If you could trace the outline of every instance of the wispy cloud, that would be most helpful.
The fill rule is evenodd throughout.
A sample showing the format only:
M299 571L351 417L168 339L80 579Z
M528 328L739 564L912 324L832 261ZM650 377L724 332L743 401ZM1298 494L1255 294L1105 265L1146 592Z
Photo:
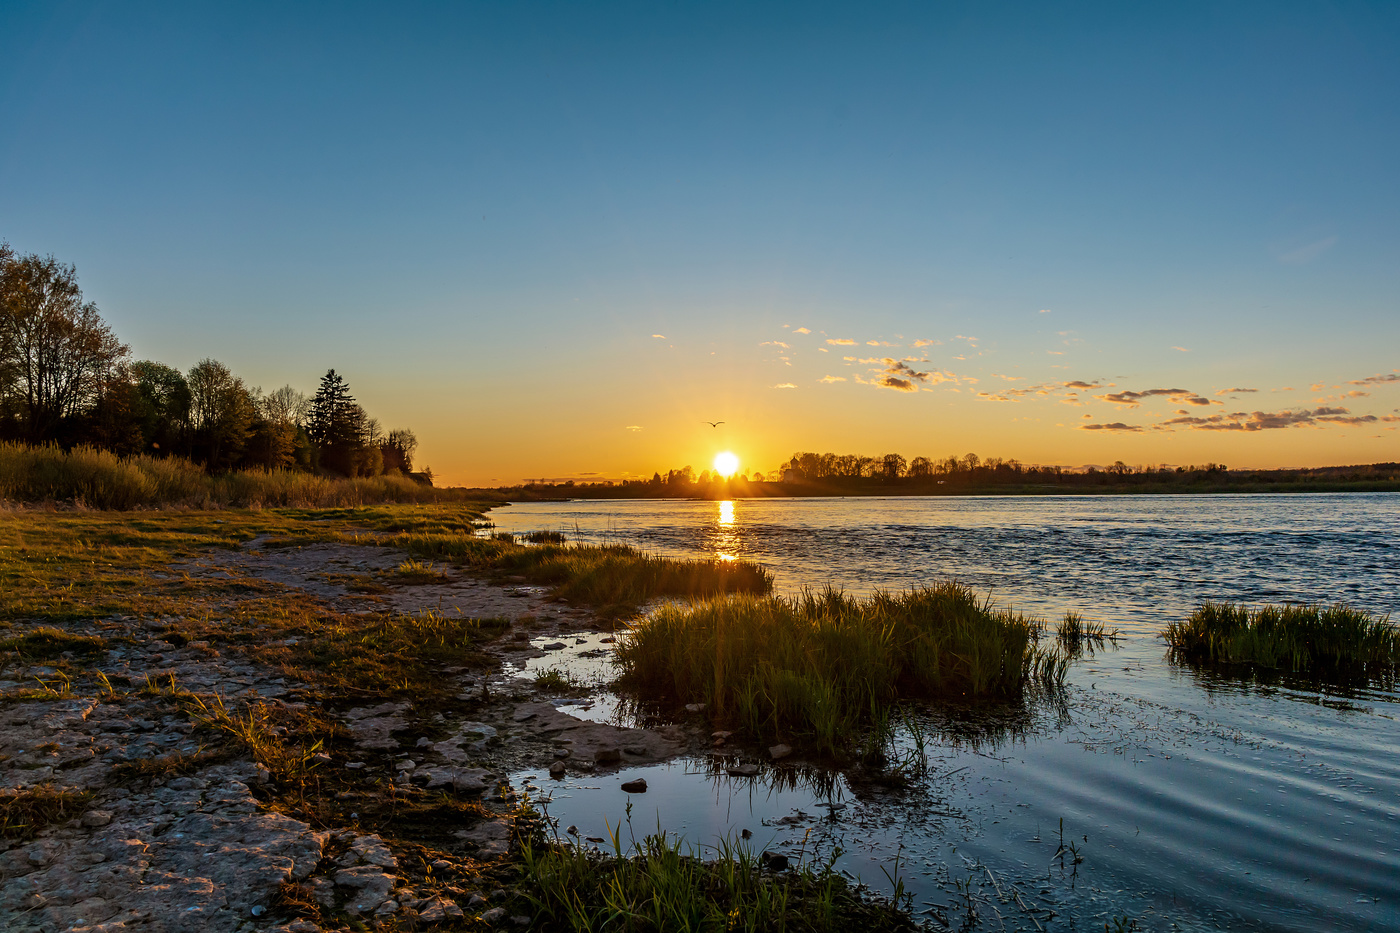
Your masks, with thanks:
M1172 346L1171 349L1180 352L1187 353L1192 352L1187 348L1179 346Z
M892 347L897 345L886 341L870 340L866 341L866 345L871 346L888 347Z
M1138 392L1126 390L1118 392L1094 396L1100 400L1129 407L1137 407L1143 399L1156 396L1164 396L1176 402L1202 406L1207 406L1211 404L1210 400L1192 391L1178 388L1157 388Z
M651 337L657 339L668 339L664 335L658 334L652 334Z
M829 338L825 341L828 345L839 346L853 346L857 344L855 340L843 338Z
M912 342L911 347L916 349L928 346L937 346L942 345L942 341L931 339L917 339Z
M1382 420L1374 415L1352 415L1348 409L1341 407L1319 407L1313 410L1288 410L1273 412L1262 411L1227 413L1209 417L1178 417L1161 423L1160 427L1184 427L1196 430L1253 432L1325 424L1364 425Z
M1080 430L1097 431L1103 431L1133 433L1141 432L1144 430L1141 426L1135 425L1131 425L1120 422L1114 422L1110 423L1104 423L1084 424L1079 426Z
M630 432L639 432L643 430L642 426L636 425L627 425L624 429Z
M773 388L778 389L794 389L798 386L792 383L781 383L773 386Z
M1040 309L1038 313L1043 314L1048 314L1052 313L1052 309Z
M805 327L801 327L794 330L793 329L793 333L798 334L802 334L806 335L811 333L810 329Z
M1393 372L1388 374L1379 374L1356 380L1352 380L1347 384L1356 385L1376 385L1400 382L1400 373Z
M843 382L847 381L846 377L830 375L826 375L819 381L823 383L830 383Z
M1217 396L1234 395L1239 394L1256 393L1260 391L1255 388L1232 388L1219 390L1214 393Z
M785 349L790 349L789 344L781 341L765 341L760 344L760 346L773 346Z

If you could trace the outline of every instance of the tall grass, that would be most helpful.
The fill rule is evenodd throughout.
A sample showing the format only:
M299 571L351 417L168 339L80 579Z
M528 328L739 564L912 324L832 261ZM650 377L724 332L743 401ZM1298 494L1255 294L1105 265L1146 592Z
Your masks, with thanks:
M1204 602L1185 621L1169 623L1162 635L1174 653L1182 660L1256 665L1299 673L1354 672L1374 676L1393 676L1400 665L1400 628L1389 621L1339 603L1326 607L1315 605L1266 606L1256 609L1228 602Z
M618 611L630 610L658 597L701 599L736 593L770 593L772 586L772 572L756 564L742 561L669 559L645 553L624 545L550 544L524 546L508 535L489 538L449 534L411 533L390 538L384 542L424 557L450 560L470 568L523 577L530 582L549 586L562 598Z
M294 507L317 508L355 506L388 502L431 502L461 497L458 491L435 489L401 476L380 476L349 479L320 476L291 470L248 471L212 476L188 460L139 455L126 457L86 446L65 451L54 445L33 446L0 442L0 501L31 502L72 501L92 508L124 510L164 506L209 507Z
M1062 684L1067 662L1057 650L1040 648L1041 623L982 602L965 586L952 582L896 594L878 593L866 599L853 598L831 589L794 598L739 596L661 607L639 622L618 645L617 658L625 683L644 695L669 697L681 703L707 703L717 719L727 720L760 738L807 738L824 751L840 755L859 734L889 733L892 706L901 699L946 696L1015 697L1027 690L1055 690Z

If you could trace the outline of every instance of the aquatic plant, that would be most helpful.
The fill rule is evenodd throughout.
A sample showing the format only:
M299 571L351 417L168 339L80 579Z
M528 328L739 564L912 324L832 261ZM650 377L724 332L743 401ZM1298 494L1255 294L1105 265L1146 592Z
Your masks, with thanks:
M623 684L647 696L668 696L683 704L706 703L715 718L732 722L757 738L807 738L823 751L841 753L862 744L867 750L887 739L892 720L888 709L902 699L942 697L1017 697L1028 691L1053 691L1062 685L1068 659L1057 651L1040 647L1042 623L979 600L967 586L950 583L857 599L830 588L793 598L741 595L663 606L635 624L616 649Z
M516 864L525 882L518 887L530 903L537 928L548 931L588 931L625 930L640 933L672 933L676 931L841 931L860 929L875 933L920 929L901 905L874 898L846 881L834 868L834 858L816 866L800 862L789 869L787 857L755 852L741 840L721 839L708 853L688 845L680 838L662 831L631 842L635 855L625 855L621 827L613 828L603 852L572 841L544 835L540 814L527 808L515 821L521 844Z
M1206 602L1196 608L1186 620L1170 623L1162 633L1177 661L1254 665L1300 673L1359 672L1368 676L1391 677L1400 663L1400 629L1386 617L1378 618L1343 604L1266 606L1255 609L1228 602Z
M1109 643L1117 644L1119 634L1118 630L1109 631L1099 622L1086 621L1076 613L1070 612L1065 615L1056 631L1056 638L1063 651L1071 658L1078 658L1087 651L1091 655Z

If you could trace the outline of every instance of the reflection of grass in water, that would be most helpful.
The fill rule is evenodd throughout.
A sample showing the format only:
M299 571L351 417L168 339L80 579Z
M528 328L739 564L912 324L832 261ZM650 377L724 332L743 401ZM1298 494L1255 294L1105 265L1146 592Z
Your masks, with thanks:
M546 834L547 817L527 809L515 822L521 843L517 863L524 882L521 886L542 929L655 931L704 930L904 931L918 929L907 912L909 901L901 883L896 886L896 905L865 895L834 870L834 857L818 866L799 862L784 870L741 841L725 838L714 847L696 848L661 830L631 844L635 855L625 857L621 825L611 830L607 853Z
M1241 664L1296 673L1393 679L1400 660L1400 629L1389 621L1343 605L1264 606L1255 610L1239 604L1207 602L1198 607L1186 620L1169 624L1162 634L1177 660L1195 663Z
M832 589L795 598L740 596L662 607L636 625L616 651L625 683L647 696L671 696L684 703L706 702L716 718L737 724L759 740L789 737L806 739L825 753L848 754L860 736L869 736L864 752L879 751L891 734L894 707L902 698L1015 697L1034 691L1055 692L1062 686L1067 661L1059 652L1040 648L1041 623L982 602L964 585L951 583L894 594L879 593L859 601Z

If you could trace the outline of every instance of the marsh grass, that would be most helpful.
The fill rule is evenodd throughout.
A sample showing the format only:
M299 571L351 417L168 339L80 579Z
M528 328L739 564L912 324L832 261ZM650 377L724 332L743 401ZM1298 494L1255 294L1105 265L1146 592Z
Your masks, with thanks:
M1066 614L1056 630L1056 639L1063 652L1070 658L1078 658L1087 652L1092 656L1097 650L1101 650L1108 644L1117 645L1120 633L1116 630L1108 631L1102 623L1087 621L1077 614L1072 612Z
M561 545L565 543L566 539L564 534L558 531L542 530L538 530L525 533L521 536L524 541L534 544L548 544Z
M392 571L390 578L394 582L406 585L424 585L444 582L449 579L449 575L433 565L431 561L425 561L409 558L401 563Z
M888 740L899 700L942 697L1018 698L1028 691L1057 691L1062 684L1068 659L1058 651L1040 647L1042 624L979 600L967 587L952 582L895 594L881 593L860 600L831 589L794 598L735 596L662 606L635 624L616 649L623 684L645 697L670 697L676 704L705 703L716 719L731 722L760 740L803 739L829 754L849 753L856 736L865 736L865 751L875 750Z
M317 755L329 741L344 732L343 727L321 711L308 707L295 707L263 701L244 703L230 708L220 696L192 697L189 713L196 723L230 739L270 772L273 779L295 788L304 788L311 770L317 765Z
M16 636L0 639L0 652L15 652L25 661L55 659L67 654L85 657L100 654L106 647L104 640L95 636L73 634L51 626L39 626Z
M15 842L27 841L49 826L75 818L85 811L94 794L88 791L61 790L45 783L24 789L0 792L0 839Z
M765 869L762 857L742 842L724 838L708 854L661 830L632 843L633 855L625 855L620 826L612 830L607 853L557 838L547 839L541 831L522 834L518 862L538 929L549 931L632 931L636 933L691 933L731 931L901 931L919 929L898 905L866 897L833 869L834 859L816 867L800 862L790 871L775 872ZM528 821L518 816L517 830Z
M416 533L390 537L383 542L423 557L449 560L469 568L509 576L522 576L531 583L550 586L558 598L596 606L606 615L625 615L652 600L667 597L702 599L732 593L768 593L772 587L772 573L765 568L745 561L701 560L678 560L648 554L624 545L555 544L521 545L510 535L488 538Z
M247 507L310 507L358 506L378 503L459 501L467 497L463 491L430 488L403 476L380 476L349 479L325 477L292 470L250 471L210 476L197 465L179 458L158 458L142 455L123 457L88 446L65 451L55 445L31 446L3 441L0 445L0 499L21 502L71 502L92 508L124 510L173 505L198 508L224 506Z
M533 679L534 686L540 690L572 695L589 693L591 689L590 685L560 668L556 667L539 672Z
M1184 621L1170 623L1162 633L1176 659L1199 663L1240 664L1307 674L1361 674L1368 677L1393 678L1400 663L1400 629L1386 617L1379 618L1340 603L1329 606L1309 605L1265 606L1255 609L1228 602L1204 602Z

